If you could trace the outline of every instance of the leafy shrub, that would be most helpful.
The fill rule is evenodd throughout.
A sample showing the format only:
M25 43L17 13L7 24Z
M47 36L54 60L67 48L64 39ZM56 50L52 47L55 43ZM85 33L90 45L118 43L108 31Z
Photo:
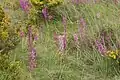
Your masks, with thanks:
M45 5L49 7L53 7L58 6L61 2L62 4L63 0L31 0L32 4L38 9L42 9Z
M5 16L5 14L2 8L1 7L0 5L0 25L2 21Z
M15 30L14 26L11 25L11 21L10 20L4 12L1 6L0 8L0 65L1 63L0 68L0 79L3 80L23 80L23 71L21 67L21 63L22 64L20 61L11 61L10 56L11 55L7 53L11 53L8 51L14 48L15 48L19 41L19 39L16 29Z
M22 69L22 64L24 64L20 61L11 61L10 57L11 59L10 55L6 54L0 54L0 64L3 64L1 65L0 66L0 79L3 80L26 80L27 74L26 76L23 72L25 71Z
M6 53L10 50L14 48L16 48L14 47L18 44L19 40L17 33L15 29L10 23L11 22L9 18L8 19L7 14L6 16L2 8L0 6L0 51L2 51L2 53Z
M35 24L35 23L39 24L39 22L44 22L44 19L40 17L44 17L43 16L42 12L43 14L43 9L46 8L47 10L46 14L47 16L47 20L50 21L54 19L52 18L59 18L58 14L55 12L55 8L61 4L62 4L64 0L30 0L32 4L33 8L31 10L30 15L29 13L31 22L29 22Z

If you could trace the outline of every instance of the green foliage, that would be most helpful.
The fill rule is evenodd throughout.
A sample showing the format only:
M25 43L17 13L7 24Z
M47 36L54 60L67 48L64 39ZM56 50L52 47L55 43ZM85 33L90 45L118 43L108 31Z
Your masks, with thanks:
M0 79L3 80L25 80L25 79L27 76L23 73L24 71L22 68L22 64L24 64L20 61L11 61L10 56L11 55L1 54L0 55L0 64L3 64L1 65L0 66ZM24 75L23 76L23 74L24 74Z
M41 10L44 6L51 7L55 7L62 3L64 0L31 0L32 3L36 8Z
M42 9L46 7L47 7L48 13L47 12L48 19L50 15L51 16L55 18L57 17L58 19L58 16L55 11L56 7L60 5L65 1L63 0L30 0L33 6L33 8L31 10L29 16L30 14L29 19L31 22L30 23L39 25L39 24L44 22L43 15L40 13L42 13Z
M1 6L0 7L0 26L3 19L5 16L5 14Z
M1 8L0 16L1 20L0 18L1 22L0 29L0 52L1 50L3 54L5 52L6 53L10 50L12 49L18 44L19 40L16 30L14 27L14 26L11 25L11 21L10 20L7 16L8 15L2 14L4 13L1 7L0 10Z

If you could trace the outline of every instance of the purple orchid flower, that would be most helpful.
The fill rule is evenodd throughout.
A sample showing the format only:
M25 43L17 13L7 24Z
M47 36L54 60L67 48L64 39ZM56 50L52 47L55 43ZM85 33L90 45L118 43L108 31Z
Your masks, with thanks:
M58 38L59 43L58 41L59 45L59 49L61 52L65 51L66 46L66 42L65 35L59 35Z
M35 35L34 38L35 41L39 40L38 39L38 35Z
M20 1L20 5L23 10L27 13L30 11L31 5L29 2L29 0L18 0Z
M82 27L86 27L86 23L84 19L85 18L80 18L80 23Z
M32 36L33 38L32 34L32 30L30 26L29 25L28 32L28 41L29 55L29 70L32 71L36 66L36 50L33 45L33 40Z
M95 43L96 46L98 50L101 54L103 56L104 56L106 51L107 51L106 48L100 41L96 40Z
M48 12L47 7L44 7L42 10L43 17L46 19L48 18Z
M77 34L73 34L74 39L75 43L79 43L78 39L78 35Z
M54 34L54 39L56 44L59 49L60 52L64 52L66 48L66 44L67 46L66 42L67 44L66 39L65 35L57 35L55 32Z
M29 70L32 71L33 71L33 70L36 66L36 50L37 49L33 48L31 54L29 56Z
M67 44L66 31L67 23L67 19L64 15L62 19L62 20L64 28L64 34L60 35L56 35L58 34L54 33L54 39L55 40L57 45L58 45L59 49L59 51L64 52L66 48Z

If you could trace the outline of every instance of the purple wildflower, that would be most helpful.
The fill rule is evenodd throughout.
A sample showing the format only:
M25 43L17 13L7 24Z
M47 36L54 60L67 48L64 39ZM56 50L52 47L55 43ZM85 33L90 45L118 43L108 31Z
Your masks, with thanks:
M105 39L102 35L101 38L101 42L103 45L104 47L105 45Z
M59 43L58 41L59 45L59 49L61 52L65 51L66 45L66 40L65 35L59 35L58 38Z
M32 47L34 47L33 44L33 40L32 36L33 38L32 34L32 30L30 26L28 29L28 41L29 55L29 70L32 71L36 66L36 52L35 48Z
M46 19L48 18L48 12L47 7L44 7L42 10L43 17Z
M20 5L23 10L27 13L30 11L31 5L29 2L29 0L20 0Z
M64 52L66 48L66 40L65 35L57 35L55 32L54 35L54 39L56 44L59 49L59 51Z
M24 33L21 29L20 31L20 36L21 38L24 37Z
M36 50L37 49L33 48L29 56L29 70L32 71L36 66Z
M75 43L76 43L80 42L78 40L78 35L76 34L73 35Z
M98 50L102 55L102 56L106 55L104 53L106 52L106 48L100 41L96 40L95 43L96 46Z
M54 33L54 38L56 42L57 45L58 43L59 50L62 52L64 52L66 48L67 43L66 34L67 21L67 19L64 15L62 19L64 28L64 34L62 35L56 35L58 34Z
M35 35L34 38L35 41L39 40L38 39L38 35Z
M86 23L84 19L82 18L80 18L80 23L82 27L86 27Z

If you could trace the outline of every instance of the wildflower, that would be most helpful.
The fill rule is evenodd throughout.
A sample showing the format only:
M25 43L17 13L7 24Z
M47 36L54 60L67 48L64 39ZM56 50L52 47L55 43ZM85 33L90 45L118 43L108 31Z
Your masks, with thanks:
M80 23L82 27L86 27L86 23L84 19L82 18L80 18Z
M66 40L65 35L59 35L58 37L59 45L59 49L61 52L65 51L66 45Z
M21 29L20 32L20 37L24 37L24 33Z
M54 39L56 44L59 49L60 52L64 52L66 48L66 40L65 35L57 35L55 32L54 35Z
M116 51L107 51L107 54L110 58L117 59L117 58L119 54L119 50L114 50Z
M67 20L65 16L64 15L62 19L64 28L64 34L62 35L56 35L58 34L54 33L54 38L56 42L58 45L59 49L61 52L65 51L67 43L66 34L66 29L67 25L65 24L67 24Z
M48 18L48 12L47 7L44 7L42 10L43 17L46 19Z
M30 11L31 5L29 2L29 0L20 0L20 5L23 10L27 13Z
M105 40L103 36L101 38L101 45L102 43L105 48Z
M29 70L32 71L36 66L36 50L37 49L33 48L29 56Z
M29 70L32 71L36 66L36 49L34 48L32 34L32 30L30 26L28 29L28 41L29 55Z
M36 35L38 34L34 35L34 40L37 41L38 39L38 35Z
M73 35L75 43L78 43L78 35L76 34Z
M102 56L106 55L104 53L106 52L106 48L102 43L97 40L96 40L95 44L98 50L102 55Z

